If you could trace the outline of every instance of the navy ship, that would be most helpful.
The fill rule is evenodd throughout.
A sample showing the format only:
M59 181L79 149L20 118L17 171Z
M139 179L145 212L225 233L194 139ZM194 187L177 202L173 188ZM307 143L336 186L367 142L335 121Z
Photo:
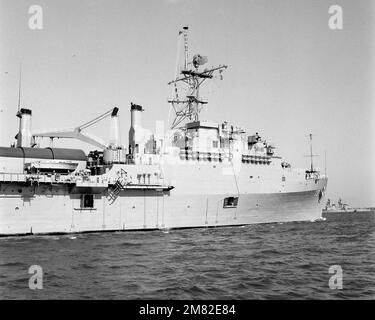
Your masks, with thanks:
M330 199L327 199L326 205L323 209L323 215L333 214L350 213L373 213L375 212L375 208L373 207L353 207L343 202L341 198L340 197L337 203L338 204L333 203L332 204Z
M169 102L175 117L166 129L161 122L157 123L155 133L142 126L143 106L133 103L129 104L131 121L128 147L120 145L119 108L113 108L94 119L74 128L33 132L31 127L32 109L18 106L19 129L12 147L0 147L0 236L16 235L111 231L144 230L180 228L232 226L261 223L316 220L321 218L327 181L327 177L314 168L296 169L278 155L274 146L256 132L249 134L242 128L226 122L218 123L200 118L200 112L207 103L200 95L200 88L208 81L222 77L227 65L205 68L208 58L197 53L190 58L188 48L188 28L184 27L179 33L179 38L184 48L184 60L171 83L173 94ZM82 150L53 147L53 140L58 139L76 139L91 144L94 150L86 154ZM111 138L106 142L84 131L99 121L110 119ZM43 137L51 140L50 147L40 148L40 141Z

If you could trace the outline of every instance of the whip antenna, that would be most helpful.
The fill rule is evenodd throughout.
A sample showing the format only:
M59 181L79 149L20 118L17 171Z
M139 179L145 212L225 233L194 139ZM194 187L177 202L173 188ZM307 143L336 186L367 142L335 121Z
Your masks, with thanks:
M18 113L20 112L21 100L21 89L22 73L22 65L20 65L19 73L19 77L18 92Z

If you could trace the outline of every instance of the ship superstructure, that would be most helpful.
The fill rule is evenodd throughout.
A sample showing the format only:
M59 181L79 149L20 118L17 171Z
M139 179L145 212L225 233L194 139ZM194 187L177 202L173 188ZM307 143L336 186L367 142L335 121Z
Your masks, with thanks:
M296 169L276 154L274 145L268 142L257 133L247 134L244 129L226 122L218 123L200 118L200 111L207 102L200 97L200 89L204 82L221 76L228 66L204 68L209 59L197 53L190 61L188 50L188 28L184 27L179 36L184 40L184 61L175 79L169 83L173 88L173 96L169 101L175 113L175 117L167 131L159 121L154 132L142 127L143 106L133 103L129 104L131 121L128 148L121 145L118 116L119 109L115 108L82 125L67 129L32 132L31 127L32 110L20 107L18 114L20 126L14 146L0 149L0 235L129 230L143 230L173 228L208 227L289 221L317 220L321 217L327 179L312 167L308 170ZM99 148L86 155L82 150L54 148L52 141L57 138L76 138ZM106 142L83 131L87 127L110 117L111 138ZM47 148L40 148L38 141L43 138L49 138L52 144ZM185 94L181 94L180 85L185 86Z

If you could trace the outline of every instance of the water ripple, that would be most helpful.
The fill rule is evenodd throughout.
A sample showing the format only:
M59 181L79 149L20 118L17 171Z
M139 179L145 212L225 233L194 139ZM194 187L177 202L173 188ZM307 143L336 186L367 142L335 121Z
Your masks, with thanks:
M72 236L28 237L8 238L0 239L0 299L23 299L27 298L42 299L194 299L375 299L375 218L374 214L362 215L348 214L344 216L335 215L322 222L285 223L223 228L178 230L127 233L85 234ZM28 267L35 264L42 266L44 273L43 283L44 289L37 292L28 289ZM328 271L329 267L338 264L343 268L343 290L330 290L328 283L331 276Z

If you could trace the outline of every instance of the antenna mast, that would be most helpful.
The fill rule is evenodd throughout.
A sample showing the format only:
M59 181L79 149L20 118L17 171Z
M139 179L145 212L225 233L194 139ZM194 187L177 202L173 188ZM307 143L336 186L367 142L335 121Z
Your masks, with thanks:
M311 133L305 136L309 137L310 145L310 155L306 155L306 157L310 157L310 172L315 172L313 161L313 157L315 157L319 155L314 155L313 152L313 147L312 142L313 134Z
M327 171L326 158L326 149L324 153L325 153L325 177L327 177Z
M18 97L18 109L17 116L21 115L20 114L21 98L21 89L22 73L22 65L20 65L19 74L19 80Z
M310 132L309 136L310 140L310 149L311 165L311 172L315 171L313 169L313 156L312 141L312 135Z
M208 102L200 99L199 92L200 87L205 80L213 78L213 74L217 71L221 74L227 67L226 65L221 65L200 71L199 67L208 62L207 57L195 54L191 62L189 62L188 41L188 28L186 25L179 33L180 37L182 34L184 38L184 53L185 57L184 62L184 68L180 73L180 75L176 75L176 79L169 82L168 85L174 85L175 89L172 99L167 101L172 104L172 106L175 112L175 118L171 126L172 129L183 126L185 120L190 121L199 121L199 114L204 104ZM185 97L180 100L178 93L177 84L185 84L187 87L187 93Z
M184 36L184 51L185 55L184 66L184 70L187 70L188 60L188 30L188 26L184 26L182 32Z

